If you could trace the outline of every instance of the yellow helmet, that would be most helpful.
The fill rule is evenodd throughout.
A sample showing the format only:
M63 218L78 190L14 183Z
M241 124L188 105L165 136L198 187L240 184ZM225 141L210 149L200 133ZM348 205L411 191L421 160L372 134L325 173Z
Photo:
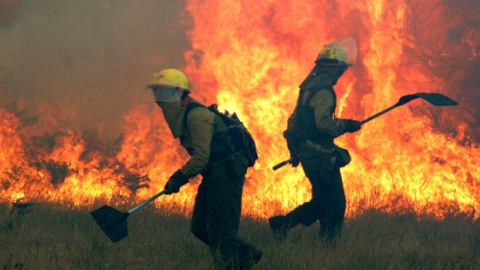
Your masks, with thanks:
M346 37L326 45L320 52L315 62L330 65L339 65L353 66L356 60L357 54L357 48L355 40L351 37Z
M321 51L318 56L316 62L320 62L324 61L329 62L337 62L344 65L348 65L348 59L345 50L339 47L335 46L325 46Z
M180 88L189 92L190 86L189 88L189 83L184 73L179 70L175 69L165 69L158 72L154 73L148 87L151 88L158 86L168 86L176 88Z

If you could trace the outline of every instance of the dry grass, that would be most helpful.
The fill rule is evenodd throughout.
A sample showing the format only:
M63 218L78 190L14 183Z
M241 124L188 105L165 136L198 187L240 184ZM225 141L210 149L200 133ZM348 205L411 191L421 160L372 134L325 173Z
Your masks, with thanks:
M193 237L189 230L191 221L182 215L174 214L166 214L164 210L158 210L149 205L128 217L129 236L117 243L111 243L94 221L87 209L66 209L62 206L47 204L21 205L13 206L0 203L0 266L4 269L212 269L212 262L207 247ZM367 211L360 216L347 220L341 237L334 246L327 246L317 236L318 224L308 227L298 226L291 231L287 239L282 242L274 241L266 221L242 218L240 236L263 250L264 256L255 269L470 269L480 269L480 223L467 217L453 216L439 222L427 217L418 218L415 214L406 214L391 216L374 211ZM129 209L125 205L118 209Z

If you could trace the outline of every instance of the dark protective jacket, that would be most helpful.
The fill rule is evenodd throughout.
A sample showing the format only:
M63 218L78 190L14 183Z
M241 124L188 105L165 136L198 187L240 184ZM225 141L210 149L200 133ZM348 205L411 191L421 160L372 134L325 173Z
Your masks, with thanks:
M301 91L295 110L289 118L287 129L284 134L289 139L287 134L296 134L300 132L304 132L308 144L320 150L331 151L333 148L333 139L345 132L345 124L343 120L336 118L334 113L336 105L336 98L335 94L330 86L322 86L317 88L312 88Z

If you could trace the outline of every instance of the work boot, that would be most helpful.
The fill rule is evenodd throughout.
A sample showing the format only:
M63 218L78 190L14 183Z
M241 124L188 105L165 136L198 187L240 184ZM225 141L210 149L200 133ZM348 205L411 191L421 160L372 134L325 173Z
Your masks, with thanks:
M241 252L240 263L240 269L243 270L248 270L252 269L253 265L257 264L260 260L263 254L262 251L261 251L256 248L252 246L251 248L244 252Z
M286 238L288 230L291 228L290 222L288 217L280 215L276 216L274 216L268 219L269 225L273 233L274 238L278 240L282 240Z

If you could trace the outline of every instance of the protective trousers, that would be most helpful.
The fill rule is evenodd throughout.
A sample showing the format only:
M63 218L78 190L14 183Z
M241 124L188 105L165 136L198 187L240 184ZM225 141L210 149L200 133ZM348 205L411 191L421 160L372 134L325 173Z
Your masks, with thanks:
M287 215L295 223L300 223L306 226L309 226L318 220L320 221L320 236L325 238L328 242L332 240L341 233L343 224L346 205L345 193L339 168L332 166L329 154L322 154L309 157L301 161L304 171L312 186L312 200L299 206Z
M217 269L239 269L243 258L247 256L254 248L254 246L239 239L237 234L240 222L244 176L236 178L232 178L229 174L224 161L214 163L210 164L202 174L203 178L197 193L192 217L191 230L194 235L203 242L208 245Z

